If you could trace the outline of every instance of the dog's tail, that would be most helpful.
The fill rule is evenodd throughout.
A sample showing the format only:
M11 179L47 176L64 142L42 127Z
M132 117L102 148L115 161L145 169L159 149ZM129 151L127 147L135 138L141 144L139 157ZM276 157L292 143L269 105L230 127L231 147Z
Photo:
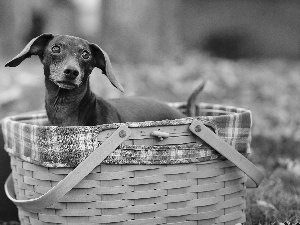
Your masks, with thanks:
M196 88L188 99L187 104L187 108L186 113L188 117L192 117L196 116L196 101L198 96L202 91L204 88L206 83L206 79L202 79L200 83L197 88Z

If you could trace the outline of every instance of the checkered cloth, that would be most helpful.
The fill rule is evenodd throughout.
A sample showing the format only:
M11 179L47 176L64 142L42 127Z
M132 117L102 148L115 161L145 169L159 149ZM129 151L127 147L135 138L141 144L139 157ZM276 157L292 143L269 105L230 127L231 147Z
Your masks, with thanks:
M39 112L4 118L2 125L5 143L5 150L9 153L29 162L47 167L75 167L81 162L95 149L99 146L97 139L98 134L102 131L110 129L116 129L122 124L110 124L95 126L61 127L53 126L47 126L48 121L45 112ZM251 111L240 108L200 103L195 110L198 117L186 118L175 120L136 122L125 123L130 128L136 128L164 126L174 126L178 125L189 124L195 119L201 120L206 125L214 128L215 132L224 140L241 153L246 155L250 152L251 130ZM159 146L131 145L121 145L103 161L103 163L112 164L171 164L199 162L223 158L222 156L204 142L197 143ZM169 103L170 106L175 107L185 113L186 107L184 103Z

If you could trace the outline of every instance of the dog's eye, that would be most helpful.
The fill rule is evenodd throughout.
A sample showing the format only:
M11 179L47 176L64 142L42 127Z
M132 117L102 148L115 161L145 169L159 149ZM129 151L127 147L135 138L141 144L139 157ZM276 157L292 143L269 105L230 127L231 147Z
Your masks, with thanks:
M86 50L82 52L82 58L85 59L89 59L90 55L88 51L87 52Z
M60 53L61 50L59 46L55 45L54 45L51 50L52 50L53 53Z

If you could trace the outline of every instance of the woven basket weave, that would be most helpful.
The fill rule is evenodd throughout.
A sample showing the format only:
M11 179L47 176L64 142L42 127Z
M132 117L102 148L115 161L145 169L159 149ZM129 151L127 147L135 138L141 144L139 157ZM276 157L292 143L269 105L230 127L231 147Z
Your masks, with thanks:
M245 222L245 197L247 174L258 184L263 179L257 170L242 154L246 155L249 149L251 121L251 113L247 110L215 105L200 104L196 107L200 117L169 121L104 125L95 127L66 127L62 128L45 126L45 114L39 114L8 118L3 121L3 127L6 149L11 157L12 177L7 180L5 188L8 197L18 205L21 224L133 224L233 224ZM238 159L236 164L230 162L231 154ZM184 111L184 104L174 104L174 106ZM66 136L70 139L77 139L66 142ZM232 151L232 146L237 150Z

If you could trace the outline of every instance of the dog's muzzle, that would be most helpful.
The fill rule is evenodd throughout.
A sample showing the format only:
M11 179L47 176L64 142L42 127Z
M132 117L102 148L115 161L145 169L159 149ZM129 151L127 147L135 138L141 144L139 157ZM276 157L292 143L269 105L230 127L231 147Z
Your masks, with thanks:
M54 83L61 88L70 90L76 88L77 86L77 85L70 81L55 81Z

